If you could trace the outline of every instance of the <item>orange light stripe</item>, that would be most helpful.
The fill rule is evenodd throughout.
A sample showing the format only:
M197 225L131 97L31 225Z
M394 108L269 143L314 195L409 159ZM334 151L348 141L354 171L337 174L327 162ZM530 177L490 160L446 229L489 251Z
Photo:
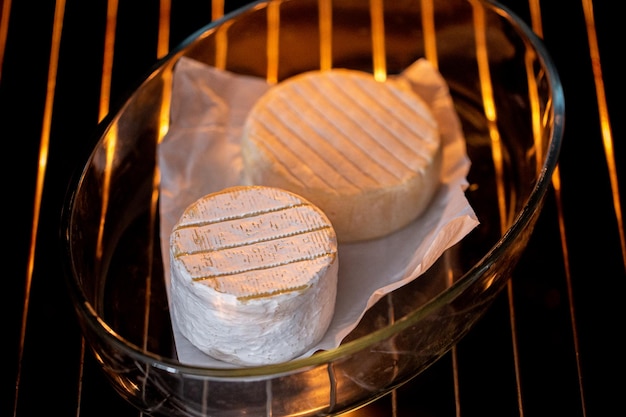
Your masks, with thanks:
M223 17L224 13L224 0L212 0L211 3L211 12L212 10L211 19L214 21Z
M586 24L590 53L598 106L601 128L603 142L611 186L613 202L621 248L624 267L626 271L626 240L620 196L617 172L614 152L612 131L609 118L602 72L602 70L593 10L593 4L592 0L582 0L583 8Z
M327 70L332 68L332 9L331 0L319 0L318 5L320 40L320 70Z
M118 4L118 0L109 0L107 3L107 20L105 30L103 61L101 80L99 111L99 121L102 121L110 111L110 97L112 73L114 50ZM104 231L105 220L107 211L110 182L110 171L116 144L117 132L112 129L108 134L108 139L103 184L101 211L98 230L98 235L96 245L96 262L100 261L102 254L102 242Z
M422 0L421 4L422 10L422 25L424 40L424 46L425 58L436 68L438 68L438 59L436 41L436 34L434 18L434 7L433 0Z
M533 67L537 57L535 51L527 47L524 58L526 70L531 120L531 126L533 134L534 144L533 149L537 163L536 166L536 171L538 175L542 168L542 163L544 159L542 141L543 143L543 127L542 122L546 121L542 117L539 101L539 96L537 82L537 76L534 71ZM546 113L549 113L549 109L545 109Z
M493 97L493 90L489 66L489 60L486 42L486 26L484 9L482 5L474 0L470 0L475 9L473 14L476 40L476 46L477 62L482 93L483 105L488 124L489 135L491 141L492 155L497 183L497 187L498 205L500 213L500 230L503 232L507 230L509 222L507 214L507 208L505 188L503 179L504 175L502 146L499 131L497 127L497 114L495 104Z
M543 38L543 29L540 4L540 0L529 0L529 4L531 21L531 25L534 32L536 34L541 38Z
M172 66L167 66L163 71L163 82L161 106L159 120L159 126L157 140L159 144L169 129L169 113L171 98ZM171 0L160 0L160 9L157 44L157 59L161 59L169 53L170 20L171 12Z
M585 396L582 381L582 371L580 359L580 351L575 312L572 281L569 260L569 252L567 242L565 222L563 214L561 191L561 178L559 165L557 164L551 178L553 189L555 194L555 198L561 245L563 256L564 271L568 298L570 321L572 329L572 336L574 348L576 355L576 363L581 406L583 416L586 416ZM531 0L530 6L531 10L531 19L533 31L540 37L543 38L543 33L539 0Z
M228 45L228 31L233 22L231 21L223 24L218 28L215 37L216 48L215 57L215 67L221 69L225 70L226 68ZM212 12L211 17L213 21L222 18L224 15L224 0L214 0L212 3Z
M280 17L280 2L270 2L267 7L267 45L266 49L267 57L267 71L266 78L269 84L275 84L278 80L279 41Z
M101 81L99 107L99 121L102 121L110 111L110 97L112 73L115 39L118 5L118 0L109 0L107 3L107 10L105 32L103 51L103 63ZM104 221L106 217L110 184L110 167L114 152L116 139L116 132L112 132L112 145L107 148L103 185L103 189L101 209L96 246L95 263L101 262L102 252L102 237L104 233ZM82 385L83 369L85 350L85 340L81 337L81 345L79 375L77 402L79 411L82 397Z
M434 67L438 69L438 53L437 49L434 5L433 0L422 0L421 5L422 26L424 41L424 53L425 57ZM456 417L462 416L461 407L459 373L457 345L451 348L450 353L452 364L452 371L455 413ZM447 285L450 286L454 283L454 275L450 260L450 256L449 252L444 252L446 264L447 278Z
M569 312L572 329L572 336L576 360L579 390L581 403L581 408L583 417L587 415L586 410L586 404L582 379L582 370L580 358L580 354L579 339L577 329L571 273L569 259L569 254L566 235L566 230L562 204L561 189L561 179L559 166L557 165L552 176L552 184L555 194L555 201L557 208L558 221L563 259L565 277L569 308Z
M52 33L51 48L47 79L46 92L39 152L39 158L34 201L33 218L26 276L24 300L20 333L19 348L15 390L14 416L17 414L17 407L22 365L31 289L34 268L38 229L41 210L42 197L47 167L50 142L50 135L58 67L60 46L65 9L65 0L55 2L55 9Z
M494 164L500 221L500 229L503 234L512 220L508 212L504 179L503 156L501 139L497 125L497 112L493 96L486 36L486 19L484 7L480 1L470 0L473 8L473 13L476 43L476 54L485 115L487 119L492 148L492 156ZM524 417L524 411L522 399L519 355L518 348L512 279L507 281L507 291L512 347L514 363L518 409L520 417ZM514 202L509 207L515 207Z
M107 3L107 17L105 31L104 45L103 64L101 80L100 95L99 120L101 120L108 114L110 105L110 97L113 56L116 28L118 4L118 0L109 0Z
M228 48L228 30L233 22L227 22L218 27L215 36L216 49L215 56L215 67L224 70L226 69L227 56Z
M169 51L170 26L171 4L171 0L161 0L159 4L160 6L157 45L157 58L159 59L165 56Z
M11 8L11 0L3 0L2 7L0 11L0 82L2 78L2 71L6 46L7 37L9 24L9 19Z
M382 0L370 0L370 12L372 36L373 59L374 73L374 78L378 81L385 81L387 77L386 62L385 34L384 15L383 3Z

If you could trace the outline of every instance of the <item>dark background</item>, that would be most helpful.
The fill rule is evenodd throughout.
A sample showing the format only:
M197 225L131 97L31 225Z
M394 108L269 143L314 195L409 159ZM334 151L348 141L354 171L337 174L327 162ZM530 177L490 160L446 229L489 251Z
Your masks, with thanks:
M545 1L539 5L544 41L559 71L566 96L566 127L560 161L561 193L550 192L530 244L514 274L510 294L505 290L484 318L454 350L418 377L392 394L354 413L363 416L519 416L602 416L623 414L623 392L626 387L622 335L624 324L623 298L626 287L626 260L620 239L615 202L623 203L623 191L613 199L604 139L612 139L618 183L625 184L626 141L623 111L624 84L623 67L617 63L623 54L623 19L617 9L618 1ZM84 375L79 375L81 339L59 265L58 220L69 177L92 146L99 115L101 73L107 2L102 0L58 2L4 1L0 42L0 120L2 152L3 253L0 259L4 344L0 416L26 416L53 414L57 416L136 416L140 413L122 400L107 383L90 354L85 354ZM110 108L118 106L157 62L158 0L119 0ZM211 1L171 1L170 48L211 21ZM60 8L64 11L59 66L50 65L53 19ZM32 235L39 157L48 158L36 236ZM531 25L531 0L502 0L504 4ZM39 155L48 115L52 116L49 155ZM595 42L596 35L601 60L594 75L589 41ZM607 130L601 131L599 104L608 106ZM246 1L226 1L225 12L244 5ZM56 84L48 85L49 67L56 68ZM54 88L54 102L46 104L46 91ZM458 384L453 379L453 359L457 360ZM513 328L509 306L513 305L515 316ZM592 14L583 13L586 6L592 7ZM519 355L514 356L513 335Z

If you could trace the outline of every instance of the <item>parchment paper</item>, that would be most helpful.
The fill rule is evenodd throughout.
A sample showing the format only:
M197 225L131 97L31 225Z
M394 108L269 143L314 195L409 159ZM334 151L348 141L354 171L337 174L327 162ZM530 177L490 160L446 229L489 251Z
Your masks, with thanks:
M325 337L301 357L309 356L319 350L327 350L338 346L342 340L358 323L368 308L386 294L414 280L434 263L446 249L457 243L480 222L463 194L468 185L466 178L470 165L461 126L444 79L426 59L420 59L398 76L386 81L404 83L428 103L439 125L444 145L444 154L440 188L426 212L410 225L391 235L377 240L339 245L339 279L335 314ZM262 79L226 72L184 57L179 60L174 71L170 128L158 149L159 166L161 171L160 217L161 221L161 242L168 299L170 286L169 263L169 239L171 230L187 206L206 194L241 183L240 137L246 116L255 101L272 86ZM184 338L173 323L174 335L179 361L187 364L230 369L235 366L209 357Z

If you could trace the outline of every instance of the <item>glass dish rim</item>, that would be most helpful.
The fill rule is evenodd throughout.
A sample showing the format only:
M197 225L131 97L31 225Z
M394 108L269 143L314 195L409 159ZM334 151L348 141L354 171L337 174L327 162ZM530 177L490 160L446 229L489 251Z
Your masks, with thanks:
M506 7L493 0L479 0L521 32L536 52L537 58L546 70L546 77L552 93L552 111L554 115L549 145L544 162L528 199L513 221L511 226L481 259L446 289L417 309L397 320L392 324L327 351L321 351L311 356L282 363L238 368L213 368L190 365L145 350L119 335L99 317L85 295L72 262L69 233L75 200L75 190L79 189L87 164L100 140L142 85L180 57L187 47L204 34L230 20L263 4L271 3L276 0L258 0L226 14L222 17L205 25L184 39L180 44L159 60L120 106L101 121L96 128L95 145L89 148L89 154L69 183L61 215L61 256L64 261L64 274L75 309L84 318L84 322L96 333L134 359L171 373L178 373L207 378L236 380L253 378L264 379L284 375L327 364L379 342L413 325L434 311L439 306L454 299L479 278L484 271L488 270L502 252L522 233L533 217L533 211L539 207L550 185L552 175L557 165L564 129L564 119L565 109L563 88L556 68L543 42L528 26L525 22Z

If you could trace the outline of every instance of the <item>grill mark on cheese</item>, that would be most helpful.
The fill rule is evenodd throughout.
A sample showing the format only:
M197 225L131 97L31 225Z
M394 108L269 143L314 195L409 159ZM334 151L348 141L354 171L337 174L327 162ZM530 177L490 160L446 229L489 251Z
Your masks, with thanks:
M266 237L248 241L243 241L216 247L212 249L208 248L200 248L193 250L179 251L175 247L174 254L175 259L185 256L189 256L208 253L248 246L253 244L266 242L292 237L299 235L320 231L325 229L329 230L332 226L319 226L319 227L304 229L287 233L273 235Z
M346 105L353 106L354 110L360 111L363 116L356 119L362 122L369 120L376 121L369 126L377 130L379 134L369 134L376 140L380 147L384 147L384 143L378 138L385 137L391 139L393 144L398 144L401 148L389 151L409 169L414 169L417 161L412 158L417 158L423 162L421 166L429 161L428 153L424 152L423 143L433 143L425 139L435 137L437 132L427 132L422 129L426 124L431 130L437 130L431 118L425 118L423 111L425 107L416 106L408 101L408 97L392 88L379 88L375 90L367 87L375 80L368 83L364 80L353 77L342 77L341 81L345 85L338 85L339 77L329 77L328 82L335 85L334 94L346 101ZM421 123L406 124L406 120L416 120L416 115ZM395 122L394 129L389 126L388 122ZM392 107L394 114L390 113ZM320 90L326 92L325 88Z
M309 149L321 158L339 175L346 181L359 188L368 185L361 183L379 184L380 182L370 173L364 170L354 162L358 158L352 158L346 154L347 149L341 147L341 139L346 137L339 132L334 132L326 137L320 134L315 124L327 120L327 113L321 120L315 118L316 109L312 106L299 93L290 95L277 97L272 110L294 133L299 138L304 138ZM298 109L307 114L305 118L296 118ZM360 157L369 159L369 156L361 154ZM307 156L303 156L304 161Z
M295 208L302 207L310 207L311 204L303 203L285 206L275 207L264 209L255 210L247 212L238 213L233 215L217 217L209 219L205 219L194 221L187 221L179 223L175 228L174 231L180 230L193 227L199 227L222 222L255 217L276 212L284 211Z
M438 126L429 109L427 104L421 102L421 98L408 91L404 91L400 86L393 88L380 88L375 91L367 87L366 79L351 78L346 82L359 85L360 89L355 89L357 95L368 98L371 104L381 109L382 113L372 112L374 117L384 113L383 121L395 121L404 132L398 134L394 131L390 131L398 141L418 155L423 151L422 146L411 138L416 138L420 141L434 144L438 144L437 133ZM419 119L420 123L408 123L409 120ZM385 123L381 123L382 127L389 128Z
M309 288L312 284L310 280L310 274L312 270L317 272L326 267L328 261L328 257L319 257L306 262L294 263L287 265L283 265L270 269L266 269L244 272L236 276L212 278L196 282L200 285L205 285L210 286L217 291L230 294L240 299L246 299L259 298L275 294L282 294L292 292L300 292Z
M265 130L265 141L256 142L274 156L301 186L310 186L311 179L320 180L329 190L340 189L345 186L354 187L358 190L373 186L395 183L411 176L413 172L423 173L425 168L431 161L429 150L438 146L437 127L426 106L421 106L418 98L405 93L398 88L372 88L373 79L347 76L340 72L335 72L326 77L309 77L298 83L289 83L278 87L278 92L264 107L263 116L256 119ZM307 169L309 165L321 167L315 170ZM400 117L392 113L390 108L400 113ZM405 119L417 122L408 124Z
M422 174L431 161L432 152L438 145L437 126L426 105L422 106L418 98L396 87L389 88L370 78L351 76L340 71L326 73L326 77L305 77L302 82L286 83L282 86L275 87L277 92L263 106L261 113L255 117L258 132L249 132L250 138L269 153L291 176L302 187L317 188L314 183L318 180L324 188L337 191L346 187L352 191L401 182L418 172ZM265 140L255 139L257 135Z
M398 134L391 132L395 135L397 140L401 142L416 155L420 155L424 152L423 145L425 143L437 146L438 142L438 137L437 133L438 127L436 122L425 103L423 105L419 105L420 98L398 88L388 88L377 89L375 97L371 89L366 88L365 80L355 78L348 81L362 86L360 89L356 90L358 95L367 96L372 104L377 105L386 115L383 121L394 120L405 132ZM412 120L417 118L423 123L407 123L408 120ZM383 127L388 128L386 124L380 123ZM374 112L373 116L377 116L379 113ZM393 114L391 110L393 107Z
M312 142L319 147L323 147L328 157L334 156L342 161L335 161L329 160L330 165L348 168L340 173L347 179L356 184L361 179L376 184L382 184L388 182L389 177L396 179L400 177L387 166L381 164L371 155L371 151L357 145L359 141L355 141L354 136L361 133L371 136L366 132L354 121L346 117L345 110L338 108L333 101L320 90L314 88L310 80L306 83L296 84L292 86L294 94L290 96L284 95L279 98L285 103L288 97L294 106L286 106L291 113L300 110L307 113L307 118L303 118L300 122L300 127L305 127L312 133L316 140ZM366 165L372 172L363 169L362 164L357 164L353 161L362 162L367 159L374 164ZM329 114L328 108L333 108L333 115ZM347 121L351 126L345 126ZM306 137L312 137L304 132Z
M311 270L318 271L326 267L327 259L336 257L336 253L329 253L325 255L321 254L317 257L275 266L270 268L261 268L244 271L231 275L198 277L192 280L197 283L210 286L219 292L231 294L239 300L249 300L262 298L280 294L303 291L311 286L310 279ZM285 276L290 276L287 281Z
M387 183L405 177L412 168L410 164L402 158L398 157L398 151L391 150L380 140L380 136L373 132L385 130L381 125L381 121L375 118L374 112L366 108L356 101L354 97L346 91L346 85L338 85L329 76L328 80L310 79L293 87L297 89L306 89L312 100L318 103L314 110L327 119L329 123L333 123L335 127L350 144L361 152L357 160L361 158L369 159L372 163L369 167L377 171L376 176L385 175L393 177L390 181L381 179L380 183ZM330 105L336 112L331 116L323 110ZM393 132L388 132L395 141L402 144ZM349 93L356 93L352 88ZM324 87L320 85L324 83L328 85Z
M292 292L296 292L305 290L309 286L303 285L304 286L296 287L284 290L278 290L255 294L237 297L238 300L243 301L248 301L253 299L257 299L264 298L281 294Z
M309 186L318 187L330 187L330 185L326 182L306 164L299 163L300 159L287 147L280 143L274 142L271 147L268 141L257 141L256 145L259 149L272 157L277 166L281 166L289 175L289 178L300 187L306 187L300 178L306 178L309 182ZM256 126L256 130L262 130L263 134L248 132L251 137L258 135L263 137L267 137L271 135L265 124L260 121ZM306 171L306 175L302 175L302 171ZM290 164L289 160L293 161Z
M307 204L293 194L286 193L283 191L271 188L266 188L262 192L253 192L254 187L238 187L219 192L213 193L210 199L200 199L186 209L179 223L185 223L193 221L195 219L218 218L222 218L229 213L239 214L254 211L253 207L258 207L258 210L270 210L276 208L297 206Z
M276 160L280 161L283 166L291 172L294 177L303 185L301 180L306 179L308 183L311 178L315 178L322 182L325 187L351 187L357 189L361 188L338 170L318 152L294 129L302 126L305 119L298 119L295 123L285 122L283 120L288 112L288 105L282 108L283 112L278 112L274 106L278 103L273 101L272 106L267 106L265 117L257 120L269 134L262 137L273 139L258 143L269 150ZM291 166L306 171L306 175L299 175L289 168ZM292 163L287 163L283 158L282 162L280 157L288 154L293 159ZM309 165L319 166L317 170L310 170ZM278 147L272 148L275 143Z
M241 209L241 212L227 216L220 216L213 212L215 219L206 216L210 214L202 210L197 215L201 218L208 217L204 221L195 221L190 224L184 219L175 227L172 233L175 244L172 245L172 253L175 258L185 255L223 249L229 247L239 247L258 242L273 240L331 228L332 226L321 219L318 212L308 203L254 210Z
M336 255L330 251L309 256L298 258L293 258L283 262L252 267L247 269L243 268L226 272L222 272L192 277L192 281L203 281L222 278L225 277L231 277L247 273L273 269L284 266L310 261L319 258L332 258Z
M287 264L295 260L315 259L320 255L328 254L330 249L327 243L328 229L321 230L265 241L251 242L247 245L230 248L215 248L217 249L177 258L181 259L190 277L221 275L229 275L239 273L243 271L260 269Z

